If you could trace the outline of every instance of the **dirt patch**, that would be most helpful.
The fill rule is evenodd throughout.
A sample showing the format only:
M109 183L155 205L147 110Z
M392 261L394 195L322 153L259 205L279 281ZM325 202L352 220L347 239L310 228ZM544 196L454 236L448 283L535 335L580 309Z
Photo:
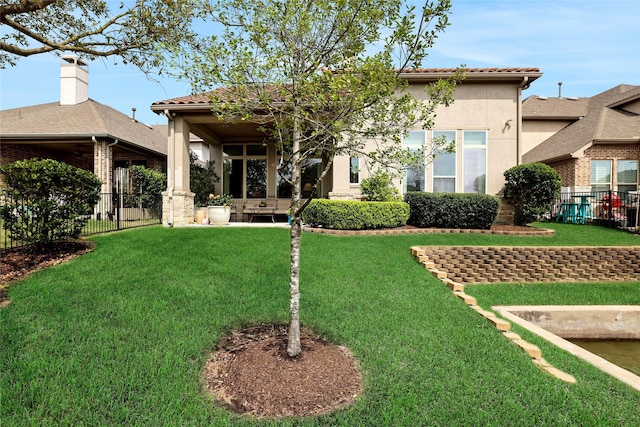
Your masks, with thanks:
M303 328L301 332L302 354L292 359L287 354L287 328L280 325L261 325L232 333L222 341L207 363L202 376L206 392L211 393L219 403L238 413L261 417L280 417L313 416L335 411L352 403L362 392L362 380L355 362L347 348L333 345Z
M59 264L84 254L93 250L95 246L94 242L79 240L64 241L54 242L45 247L30 245L0 251L0 309L10 303L7 290L10 284L15 281L43 268Z

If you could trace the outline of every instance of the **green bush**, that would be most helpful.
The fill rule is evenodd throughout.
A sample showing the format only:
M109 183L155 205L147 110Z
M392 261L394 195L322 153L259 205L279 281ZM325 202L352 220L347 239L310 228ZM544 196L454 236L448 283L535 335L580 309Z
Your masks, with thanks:
M195 194L194 199L195 206L207 206L210 194L215 194L215 183L219 182L220 178L215 171L215 162L211 160L206 162L201 165L202 162L197 161L197 156L191 149L189 153L190 165L190 190Z
M157 202L162 191L166 189L167 183L166 174L165 174L154 169L150 169L140 165L135 165L130 168L132 176L132 182L133 186L132 191L135 202L131 205L138 207L154 207Z
M504 197L514 208L514 224L519 225L525 225L536 220L543 214L550 210L560 193L561 187L561 179L558 173L551 167L542 163L530 163L513 167L504 172L506 182L504 190Z
M397 189L393 183L391 176L387 173L383 172L381 173L377 173L361 181L361 191L368 201L401 201L401 197Z
M352 230L388 228L393 228L405 225L409 216L409 206L403 202L370 202L315 199L303 210L303 221L307 224L326 228Z
M0 214L13 239L25 242L45 245L53 241L79 237L82 230L100 197L101 182L93 173L50 159L43 160L31 159L17 161L0 168L6 187L3 191L8 196L5 203L0 209Z
M410 206L410 217L407 224L422 228L434 227L441 228L472 229L489 229L497 217L499 208L499 200L495 197L483 194L441 193L410 192L405 195L405 200Z

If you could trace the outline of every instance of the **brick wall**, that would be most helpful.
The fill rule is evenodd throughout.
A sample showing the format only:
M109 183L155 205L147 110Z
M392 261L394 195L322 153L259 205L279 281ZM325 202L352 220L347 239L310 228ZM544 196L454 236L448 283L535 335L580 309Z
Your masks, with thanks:
M85 170L93 171L93 164L94 162L92 154L84 154L78 158L74 153L68 152L62 152L31 144L12 144L0 143L0 166L20 160L36 158L45 159L51 159L66 163Z
M549 165L555 169L561 177L563 187L568 187L591 188L591 160L613 160L613 167L612 174L614 189L617 184L617 160L636 160L640 161L640 144L599 144L592 146L585 150L584 156L578 159L571 159L550 163Z
M577 185L576 183L577 165L576 159L568 159L548 164L557 171L561 178L563 187L572 187Z
M614 189L616 188L617 182L617 160L636 160L640 161L640 144L608 144L606 145L600 144L594 145L586 150L584 158L582 159L584 164L581 163L580 169L584 171L588 170L588 173L581 173L580 179L583 184L578 184L584 186L590 186L590 160L613 160L613 164L612 177Z

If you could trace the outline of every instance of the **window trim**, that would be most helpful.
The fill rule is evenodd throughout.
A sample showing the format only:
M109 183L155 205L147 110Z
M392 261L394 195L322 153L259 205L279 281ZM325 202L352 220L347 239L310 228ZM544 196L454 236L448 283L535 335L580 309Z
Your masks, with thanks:
M220 179L221 187L224 193L225 183L225 162L228 160L242 160L242 184L241 199L257 199L266 198L269 193L269 171L268 152L265 147L265 155L248 155L248 146L260 146L260 143L242 143L240 144L222 144L221 150L222 152L222 175ZM248 173L247 175L248 160L264 160L266 165L265 172L265 195L261 197L248 197L247 179ZM234 147L242 147L242 155L225 155L225 146Z
M489 144L488 137L489 132L487 130L471 129L462 130L462 139L461 146L462 144L461 179L462 177L461 187L462 193L473 194L486 194L487 186L487 177L489 153L488 148ZM480 150L484 151L484 183L482 191L472 192L474 193L468 193L465 188L466 168L466 154L467 150ZM482 144L468 143L466 137L467 133L477 132L484 134L484 141Z
M431 189L433 193L436 193L435 186L435 179L453 179L453 184L454 192L457 192L458 176L458 145L457 132L454 130L431 130L431 137L430 141L435 157L431 163L430 167L431 173ZM447 132L453 134L453 139L455 150L451 153L441 153L444 154L449 154L453 155L454 163L453 167L454 169L453 175L437 175L435 172L435 162L439 154L433 149L433 140L442 135L446 136Z

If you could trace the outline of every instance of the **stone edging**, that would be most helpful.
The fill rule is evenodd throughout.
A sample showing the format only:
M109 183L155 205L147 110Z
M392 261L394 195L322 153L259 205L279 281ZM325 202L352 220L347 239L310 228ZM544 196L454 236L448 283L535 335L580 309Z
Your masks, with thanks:
M455 295L461 299L472 309L485 318L493 325L508 339L527 353L531 359L533 363L545 372L559 379L568 383L575 383L576 379L571 375L560 370L554 367L542 357L541 350L535 345L524 340L517 334L510 331L511 324L507 321L498 317L495 313L488 311L477 305L477 300L464 292L464 284L449 279L446 272L436 269L434 263L425 256L425 247L415 246L411 248L411 252L418 262L425 266L430 272L435 277L444 283Z

